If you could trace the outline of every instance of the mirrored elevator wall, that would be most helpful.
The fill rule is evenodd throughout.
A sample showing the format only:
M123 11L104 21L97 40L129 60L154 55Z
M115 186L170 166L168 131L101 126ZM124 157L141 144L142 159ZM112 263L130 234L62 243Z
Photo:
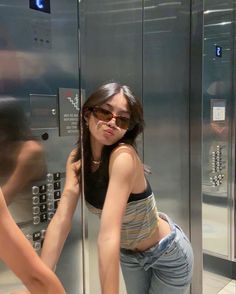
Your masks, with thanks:
M13 127L20 134L27 133L28 137L18 137L13 144L11 140L1 142L0 163L0 183L6 198L10 197L8 207L19 227L31 243L34 249L40 254L46 228L56 209L60 200L65 178L65 167L68 154L74 147L78 137L77 124L80 103L78 94L79 84L78 53L78 26L77 1L55 0L48 1L50 9L45 12L33 9L30 5L34 1L2 0L0 8L0 97L1 121L0 125L1 139L13 136ZM77 211L74 218L72 229L57 267L56 272L68 293L82 293L81 244L81 214ZM40 150L40 159L30 158L25 164L27 171L23 176L19 184L19 178L14 179L14 174L18 167L18 154L22 146L33 146ZM6 294L21 288L22 284L4 264L0 262L0 293ZM8 191L14 187L16 192L13 196ZM35 177L31 177L35 171L40 171Z
M235 186L235 116L234 87L234 22L235 6L234 1L210 1L204 0L204 46L203 69L203 142L202 165L202 188L203 198L202 211L204 268L206 271L213 272L220 275L217 292L225 286L230 280L236 276L235 269L235 196L234 188ZM206 276L204 279L204 288L207 294L208 286Z

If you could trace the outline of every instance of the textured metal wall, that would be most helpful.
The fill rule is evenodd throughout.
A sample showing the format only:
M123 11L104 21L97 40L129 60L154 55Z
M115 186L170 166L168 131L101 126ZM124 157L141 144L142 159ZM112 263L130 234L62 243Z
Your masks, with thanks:
M68 154L74 147L76 140L75 136L59 137L58 89L63 88L79 88L78 53L78 32L77 1L59 1L51 0L51 14L29 9L29 1L6 1L2 0L0 6L0 91L0 95L10 95L16 98L20 105L24 110L25 115L36 125L32 131L35 138L42 144L46 159L47 172L62 172L62 185L64 180L65 165ZM78 278L81 274L80 218L77 211L74 220L73 229L68 239L60 261L57 267L57 272L68 293L81 293L81 282ZM20 285L19 281L1 264L0 269L0 293L8 293ZM22 230L26 233L32 233L46 227L46 223L36 226L32 226L32 219L27 219L28 223ZM28 203L22 206L22 209L31 209L28 213L32 216L32 194L30 185L26 192L29 196ZM33 109L31 93L39 95L37 99L38 107ZM50 105L55 105L56 116L52 116ZM47 132L49 138L44 141L41 136ZM46 178L42 178L38 184L47 183ZM52 103L46 104L43 97L47 97ZM38 115L38 121L34 121L34 110ZM40 121L40 116L43 127L37 127Z
M107 1L82 1L81 37L82 51L81 59L82 79L82 87L85 91L87 96L100 84L113 80L130 85L143 100L146 125L143 142L140 141L144 162L152 167L152 174L149 179L156 195L159 210L167 212L190 236L190 225L195 231L196 240L201 240L201 226L195 225L201 217L199 210L194 210L193 220L190 215L191 205L190 197L194 197L195 206L201 210L201 175L200 171L201 149L197 149L199 145L191 145L195 138L188 136L193 127L190 117L190 107L194 101L199 116L195 121L195 136L201 141L201 96L197 99L190 101L190 79L191 37L196 43L196 35L191 36L190 26L191 20L191 9L189 1L160 1ZM94 216L87 212L86 219L88 224L87 239L87 264L86 278L88 293L93 293L99 286L97 267L96 240L99 224ZM196 179L193 192L190 187L190 163L193 159L197 160L193 165L198 168L192 170L192 179ZM201 258L196 264L197 283L201 282L201 271L202 267ZM199 32L202 28L199 24L199 13L195 19L195 30ZM194 83L201 95L201 78L199 83ZM201 46L200 53L194 61L197 65L201 59ZM190 155L190 148L195 151L195 157ZM196 76L200 75L198 70L194 69ZM193 293L200 293L199 289ZM196 242L197 247L200 242Z

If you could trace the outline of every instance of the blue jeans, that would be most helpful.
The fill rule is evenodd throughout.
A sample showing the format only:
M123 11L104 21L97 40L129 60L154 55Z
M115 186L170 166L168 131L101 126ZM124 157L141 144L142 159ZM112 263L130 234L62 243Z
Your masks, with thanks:
M172 222L168 216L160 212L158 216L167 221L170 225L171 229L171 233L165 237L156 245L142 252L136 252L126 249L121 249L120 256L121 266L127 292L127 294L180 294L187 293L191 282L193 271L193 253L191 245L188 239L180 227Z

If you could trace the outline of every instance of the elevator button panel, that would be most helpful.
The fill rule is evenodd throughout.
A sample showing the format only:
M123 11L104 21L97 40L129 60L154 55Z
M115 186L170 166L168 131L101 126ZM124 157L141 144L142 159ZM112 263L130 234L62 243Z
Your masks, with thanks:
M60 171L55 173L48 173L46 177L46 182L41 184L42 185L36 186L36 185L32 187L32 206L33 224L36 225L47 222L47 221L51 220L58 206L61 195L61 175Z
M224 178L223 169L225 168L223 158L223 152L224 146L218 145L217 145L215 150L211 152L210 166L211 164L211 172L210 181L213 187L216 187L222 185Z

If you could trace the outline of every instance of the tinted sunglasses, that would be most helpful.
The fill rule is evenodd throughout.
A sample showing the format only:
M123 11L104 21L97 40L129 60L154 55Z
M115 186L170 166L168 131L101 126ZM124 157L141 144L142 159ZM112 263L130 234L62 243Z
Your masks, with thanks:
M126 130L129 128L130 124L130 118L129 118L122 116L118 115L114 115L111 111L104 109L100 107L94 107L90 109L95 117L100 120L105 122L109 122L112 118L115 118L116 124L118 127L123 129Z

